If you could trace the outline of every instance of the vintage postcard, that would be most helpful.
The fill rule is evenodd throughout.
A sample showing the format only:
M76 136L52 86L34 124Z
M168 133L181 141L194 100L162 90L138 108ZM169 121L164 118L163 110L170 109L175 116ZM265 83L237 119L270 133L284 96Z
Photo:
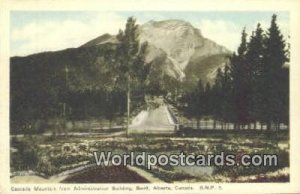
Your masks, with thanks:
M299 91L299 65L300 3L296 1L164 1L137 0L113 1L7 1L1 1L0 49L1 53L0 75L1 83L1 162L0 193L191 193L300 193L299 142L299 118L300 114Z

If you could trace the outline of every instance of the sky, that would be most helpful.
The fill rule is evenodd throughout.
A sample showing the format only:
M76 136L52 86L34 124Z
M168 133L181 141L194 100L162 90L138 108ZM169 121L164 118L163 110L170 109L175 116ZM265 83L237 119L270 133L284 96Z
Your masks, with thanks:
M203 36L212 40L224 46L233 51L236 50L240 42L241 31L245 27L248 34L255 30L257 23L261 23L263 29L267 29L270 25L271 17L274 13L277 14L277 22L285 38L290 34L289 17L289 12L246 12L242 11L228 12L211 12L207 11L195 12L190 12L178 11L174 12L168 11L162 11L116 12L67 11L12 11L10 17L10 56L24 56L35 53L47 51L53 51L77 47L92 39L97 37L105 33L116 34L120 29L124 29L127 18L133 15L137 20L138 25L153 20L159 21L169 19L180 19L191 23L196 28L200 29Z

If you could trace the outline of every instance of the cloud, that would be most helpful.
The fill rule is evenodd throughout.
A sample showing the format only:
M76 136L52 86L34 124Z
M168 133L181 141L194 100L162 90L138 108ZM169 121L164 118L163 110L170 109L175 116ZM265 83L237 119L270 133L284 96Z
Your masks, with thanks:
M257 22L248 24L245 24L245 26L242 26L230 21L226 20L214 20L204 19L199 22L200 23L195 23L195 26L200 29L204 37L208 38L216 42L217 43L226 47L232 51L236 51L240 43L241 39L241 33L244 27L246 27L246 32L248 35L248 40L252 32L256 29L257 23L259 22L264 31L267 31L270 25L270 21L269 20L257 21ZM277 23L285 39L287 39L287 38L290 34L289 22L285 20L279 20Z
M69 19L58 21L44 20L43 22L39 22L40 20L36 20L17 28L12 29L11 42L12 43L11 56L20 55L26 55L38 52L59 50L71 47L77 47L94 38L102 34L107 33L116 34L119 28L123 28L127 19L114 13L108 12L104 12L96 14L92 15L89 15L86 21L80 20L75 20Z
M80 19L76 18L64 18L60 20L42 19L34 19L30 22L18 27L13 26L11 36L11 56L17 55L22 56L34 53L46 51L54 51L72 47L77 47L92 39L105 33L116 34L120 28L124 29L127 17L114 12L85 13ZM204 18L199 21L192 20L190 22L196 27L200 29L204 37L208 38L219 44L224 46L233 51L235 51L240 43L241 32L244 26L241 25L230 20L220 19L214 19ZM170 19L167 15L155 13L156 14L145 12L139 12L135 13L131 13L137 18L137 23L142 24L152 19L157 20ZM290 34L288 20L278 20L278 24L285 38ZM255 30L257 22L245 24L247 31L250 36L252 30ZM270 23L269 18L265 20L259 21L265 31L269 27Z
M233 51L235 50L240 41L241 28L237 25L234 23L230 21L220 20L214 20L204 19L194 25L201 30L203 36L212 40L219 44L223 45L224 46Z

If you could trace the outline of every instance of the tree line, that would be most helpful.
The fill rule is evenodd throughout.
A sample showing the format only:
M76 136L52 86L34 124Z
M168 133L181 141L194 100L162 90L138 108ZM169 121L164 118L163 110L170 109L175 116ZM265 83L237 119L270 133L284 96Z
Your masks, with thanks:
M227 123L233 123L235 129L240 129L246 126L254 125L255 130L257 127L256 125L259 121L261 129L264 124L267 129L280 129L280 123L289 124L289 69L288 65L289 59L289 52L287 44L277 24L277 16L273 14L270 27L264 32L259 22L247 42L247 34L245 28L242 30L241 41L236 53L229 57L229 61L224 67L217 70L215 82L212 87L208 82L205 86L200 79L197 86L193 91L184 94L181 100L186 105L184 109L185 113L198 119L210 115L216 120L223 122L225 127Z

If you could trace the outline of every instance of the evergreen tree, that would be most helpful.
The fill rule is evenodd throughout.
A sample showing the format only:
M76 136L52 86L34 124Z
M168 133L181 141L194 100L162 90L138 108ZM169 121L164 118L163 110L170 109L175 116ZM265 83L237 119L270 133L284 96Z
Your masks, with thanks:
M212 105L213 101L212 97L212 93L211 89L212 90L211 86L209 82L208 81L205 87L204 97L203 102L204 100L204 115L212 115Z
M211 91L210 92L210 88L209 84L207 87L208 92L204 93L209 96L206 98L210 103L208 104L211 110L212 108L213 110L213 114L217 120L223 121L222 122L222 127L225 121L225 127L227 126L226 123L231 122L234 120L234 114L235 116L234 110L232 92L232 81L229 67L230 66L226 65L223 72L220 68L217 71L217 73L215 83ZM213 105L215 106L210 106Z
M215 119L221 121L219 120L223 121L222 112L223 99L222 90L222 83L224 79L224 75L220 67L219 69L218 67L217 72L217 73L214 85L212 89L212 96L213 102L212 107L212 111ZM215 125L214 123L214 127L215 129Z
M197 123L197 128L200 128L200 121L202 117L204 114L205 105L203 105L207 102L204 101L204 88L201 78L198 82L197 89L196 88L196 93L195 97L197 98L194 99L196 104L195 109L196 107Z
M247 53L247 35L244 27L242 32L241 43L238 48L238 52L231 57L229 67L231 73L230 73L232 81L232 96L234 103L232 109L232 113L233 115L231 119L235 122L235 128L239 129L241 124L246 124L249 120L249 109L250 105L249 103L250 99L249 84L248 79L249 81L249 66L247 63L246 55Z
M262 109L264 110L265 119L267 122L267 128L270 129L272 123L276 124L277 129L280 122L286 105L284 101L285 97L284 96L284 92L286 91L285 86L282 82L282 76L284 73L283 67L287 59L285 47L285 42L282 35L276 22L277 16L273 14L270 27L267 32L267 35L265 41L264 64L265 77L264 84L265 82L264 89L265 93L264 93L266 108Z
M220 111L222 112L222 117L225 122L225 124L229 122L231 122L235 120L235 112L233 103L232 88L232 81L230 73L230 70L228 65L226 65L224 69L222 84L222 91L223 97L222 95L223 101L222 106Z
M249 112L250 120L255 123L255 129L256 127L256 121L260 121L262 123L264 119L264 114L263 116L262 108L264 105L263 100L263 96L264 88L262 87L264 83L263 77L265 76L264 73L263 64L264 60L263 56L264 46L264 40L263 31L260 24L258 23L257 27L255 32L253 32L248 45L248 51L246 55L247 59L247 63L249 66L249 71L248 71L250 95L250 107Z
M147 72L145 62L145 55L147 44L143 44L140 48L138 37L138 26L135 19L132 16L127 19L126 27L124 31L120 30L117 36L117 38L120 42L117 49L116 54L117 62L115 67L116 73L116 77L119 88L126 88L127 98L127 134L130 120L130 107L131 107L130 103L131 99L132 88L133 82L135 87L138 87L137 84L142 84L146 77Z
M208 116L212 115L212 103L214 103L212 98L212 93L211 89L212 90L209 82L207 82L205 88L202 101L203 109L203 114L204 116ZM205 125L205 129L207 129L207 124L208 124L206 121ZM208 119L208 117L204 119L207 121Z

